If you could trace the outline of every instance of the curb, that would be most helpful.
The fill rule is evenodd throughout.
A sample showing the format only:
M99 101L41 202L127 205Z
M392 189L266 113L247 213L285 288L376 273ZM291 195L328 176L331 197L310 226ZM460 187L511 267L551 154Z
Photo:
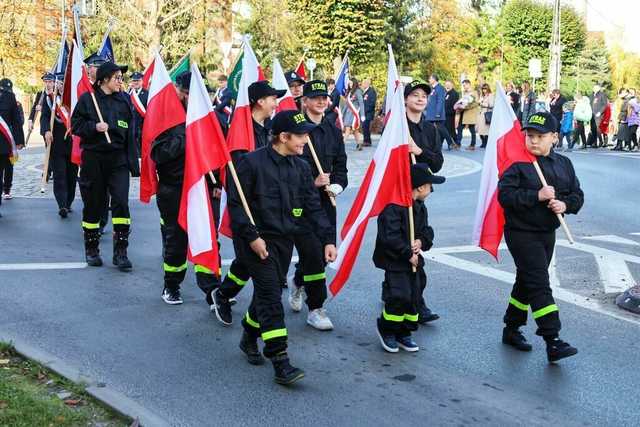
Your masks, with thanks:
M0 340L10 343L18 354L26 358L36 361L61 376L77 384L86 384L85 391L91 396L121 415L133 420L138 419L141 426L156 427L167 427L171 425L168 421L139 404L123 394L85 375L59 358L30 345L22 340L0 331Z

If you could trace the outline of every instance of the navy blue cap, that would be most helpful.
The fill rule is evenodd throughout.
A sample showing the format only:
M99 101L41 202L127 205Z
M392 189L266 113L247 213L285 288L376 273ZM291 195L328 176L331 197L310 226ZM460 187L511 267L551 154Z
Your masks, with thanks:
M56 73L55 75L55 79L59 81L64 80L65 74L66 73L62 72L60 73Z
M285 110L276 114L272 120L271 125L272 134L276 135L283 132L298 134L307 134L317 127L316 125L308 121L303 114L295 110Z
M54 74L50 72L47 72L43 74L41 78L44 81L52 81L55 79L55 75Z
M319 80L312 80L304 84L303 91L303 96L310 98L324 96L329 96L328 90L326 82Z
M251 104L255 103L260 99L271 96L275 96L278 98L280 98L288 92L285 90L277 90L269 85L268 81L264 80L252 83L248 88L249 100Z
M289 86L290 86L295 82L299 82L303 84L305 84L305 80L300 76L293 70L286 72L285 77Z
M138 71L131 73L130 80L134 81L141 80L142 80L144 76L141 72L136 72Z
M411 173L412 188L417 188L427 183L437 184L441 184L445 182L446 178L442 176L434 175L430 170L428 165L423 163L417 163L413 165L412 164L410 173Z
M98 67L108 61L107 60L107 59L101 56L96 53L94 53L84 59L84 61L87 65L92 66Z

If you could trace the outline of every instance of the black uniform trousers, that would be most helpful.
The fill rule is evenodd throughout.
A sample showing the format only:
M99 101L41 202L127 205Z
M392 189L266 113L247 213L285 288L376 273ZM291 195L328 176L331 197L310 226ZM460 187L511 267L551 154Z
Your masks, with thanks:
M290 238L262 236L266 243L269 255L266 260L261 260L250 248L246 243L237 245L237 254L245 265L253 281L254 291L250 305L242 323L244 328L250 336L256 338L261 337L265 344L263 351L265 357L270 358L287 350L287 330L285 325L283 308L281 300L281 286L286 277L293 250L293 242Z
M163 253L164 286L169 289L178 289L184 280L187 269L188 236L178 222L178 218L182 189L182 184L170 185L160 182L157 189L156 201L161 217ZM194 268L199 288L207 295L219 285L215 272L204 266L196 264ZM211 208L215 211L215 206Z
M294 241L299 257L299 261L295 267L294 283L299 287L304 286L305 292L307 296L306 303L310 311L321 308L327 297L326 280L324 251L324 247L316 234L310 231L306 233L296 234L294 237Z
M8 154L0 154L0 188L3 188L3 180L5 172L5 171L8 167L12 166ZM2 197L0 197L0 206L2 203Z
M457 136L455 125L455 115L447 115L445 121L445 126L454 143L457 144L458 139Z
M516 279L504 318L507 327L517 328L526 324L529 307L538 327L536 334L542 336L552 336L557 335L561 328L558 309L553 298L549 280L548 270L553 254L555 243L555 232L530 232L505 229L505 240L516 265Z
M374 117L373 115L369 116L365 116L365 120L362 122L363 136L363 143L370 145L372 143L371 136L371 127Z
M78 166L71 161L70 155L62 154L52 154L53 186L53 191L59 209L64 208L70 208L75 196L77 180Z
M418 267L416 273L409 271L385 271L385 280L383 283L383 290L385 298L385 302L383 310L379 320L380 331L385 335L406 336L410 335L412 331L417 330L418 312L418 307L420 303L422 288L423 290L426 282L426 275L422 267Z
M83 150L79 184L82 198L84 205L82 226L85 231L98 230L100 226L100 220L104 210L104 202L107 196L107 191L111 196L112 218L114 232L128 232L131 224L128 202L129 186L129 170L127 164L127 154L124 150L102 151Z
M220 293L225 298L235 298L245 286L251 277L247 265L239 258L237 249L235 250L236 256L232 262L229 269L220 286ZM234 240L234 249L241 243Z
M1 186L3 193L8 194L11 192L13 177L13 173L14 169L13 165L9 160L5 164L4 169L2 173L4 178L0 177L0 181L3 182Z

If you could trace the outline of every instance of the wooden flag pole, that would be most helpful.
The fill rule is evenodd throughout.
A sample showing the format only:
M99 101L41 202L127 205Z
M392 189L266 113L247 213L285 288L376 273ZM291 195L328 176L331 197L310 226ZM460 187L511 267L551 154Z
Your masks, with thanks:
M556 214L557 217L565 233L570 244L574 244L574 239L562 214ZM543 186L548 186L547 182L537 161L533 162L534 167Z
M316 153L316 152L310 138L307 135L307 142L315 164L317 169L318 169L319 174L324 174L324 172ZM334 207L338 206L336 204L335 196L329 196L332 206ZM329 188L325 185L325 189Z
M90 94L100 122L104 122L102 114L97 102L95 95L93 91L91 91ZM111 140L110 137L108 130L104 132L108 143L111 144Z
M234 166L232 161L230 160L227 164L231 173L234 183L237 189L244 209L246 213L250 220L251 224L255 226L255 223L247 202Z
M212 171L209 171L208 174L212 182L212 184L216 184L217 182L214 176Z

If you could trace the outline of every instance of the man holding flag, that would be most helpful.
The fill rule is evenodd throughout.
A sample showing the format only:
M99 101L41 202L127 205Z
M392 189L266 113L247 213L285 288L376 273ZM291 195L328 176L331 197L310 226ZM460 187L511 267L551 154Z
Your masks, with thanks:
M248 212L243 206L243 196L234 184L229 185L229 205L236 255L247 268L254 284L253 298L243 322L244 333L240 346L251 364L262 364L263 360L258 352L257 338L261 337L264 342L263 354L273 362L276 383L288 385L302 378L305 374L299 369L291 366L287 352L287 332L281 300L281 286L285 279L293 249L293 236L299 226L300 219L304 214L321 236L324 249L325 261L333 261L336 255L335 232L321 206L317 191L314 186L309 165L299 157L303 152L309 133L316 127L305 119L304 115L294 110L288 110L275 114L272 125L273 139L269 145L245 155L238 166L239 182L248 206Z
M552 146L558 141L557 120L549 112L540 112L530 116L524 127L526 135L526 149L530 157L530 161L516 161L501 174L498 184L498 200L504 211L504 237L517 268L516 279L504 318L503 342L522 351L530 351L531 347L518 329L526 323L529 307L538 326L537 335L542 336L546 342L548 361L553 362L575 355L578 349L559 339L560 323L558 308L553 298L549 280L548 270L553 254L555 243L555 230L561 225L558 216L568 213L576 214L583 205L584 196L572 164L568 158L553 151ZM541 186L540 177L536 170L538 164L548 184ZM523 144L521 139L508 142L514 144ZM504 98L503 92L499 95Z
M223 138L220 130L220 135L202 135L202 140L194 141L187 141L186 128L185 123L181 123L161 133L152 144L151 157L155 164L159 180L156 199L163 226L163 251L164 287L161 298L169 305L183 304L180 292L180 285L184 279L187 269L188 241L188 235L178 222L185 172L185 151L187 143L197 144L202 142L206 136ZM212 269L196 263L195 268L197 284L204 293L208 303L212 304L211 293L217 285L218 281ZM176 83L177 95L185 110L189 104L189 98L192 75L190 70L177 76ZM206 192L210 196L209 185ZM213 142L206 140L207 145Z

